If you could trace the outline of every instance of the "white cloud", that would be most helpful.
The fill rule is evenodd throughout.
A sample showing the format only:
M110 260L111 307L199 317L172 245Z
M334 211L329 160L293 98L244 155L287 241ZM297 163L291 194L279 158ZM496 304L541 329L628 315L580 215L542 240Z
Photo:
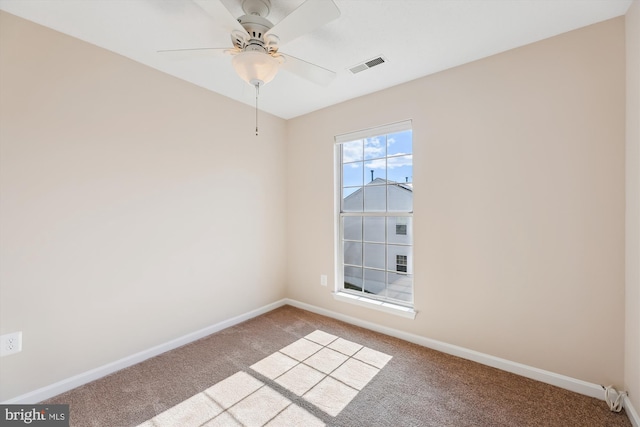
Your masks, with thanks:
M350 167L355 168L361 167L362 163L352 163L363 160L363 147L364 149L364 155L369 158L374 157L383 157L373 160L365 161L364 166L368 169L392 169L400 167L412 165L412 155L405 153L394 153L393 157L385 158L386 143L393 144L397 141L392 138L386 139L384 138L374 137L342 144L342 149L343 163L351 163Z
M384 169L386 166L388 169L392 169L405 166L412 166L412 155L405 155L402 157L390 157L386 159L387 161L385 165L385 159L378 159L365 163L365 167L369 169Z
M380 140L380 138L377 137L365 139L364 149L365 153L365 157L382 157L386 154L385 151L385 146L384 142Z
M408 166L412 166L412 155L405 155L402 157L392 157L388 158L388 168L391 169L398 167ZM404 153L397 153L400 154L406 154Z
M386 167L385 159L375 159L377 160L370 161L365 164L366 169L385 169Z
M342 148L343 162L344 163L362 160L362 141L354 141L356 142L347 143L343 144Z

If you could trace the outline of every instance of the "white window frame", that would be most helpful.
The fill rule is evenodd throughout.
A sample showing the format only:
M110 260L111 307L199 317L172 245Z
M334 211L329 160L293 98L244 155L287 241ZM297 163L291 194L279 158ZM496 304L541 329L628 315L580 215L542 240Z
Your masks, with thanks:
M347 142L405 131L412 130L411 120L404 121L341 135L335 136L335 152L336 178L335 182L336 192L336 218L335 249L336 281L334 291L334 297L338 300L355 304L391 313L413 319L417 313L413 307L413 297L411 302L403 302L372 295L365 295L364 293L354 292L344 289L344 270L343 235L344 231L342 226L344 217L353 216L405 217L413 218L413 212L397 212L393 211L379 212L360 212L354 213L342 212L343 190L342 144ZM412 233L408 229L406 233ZM414 293L412 288L412 298Z

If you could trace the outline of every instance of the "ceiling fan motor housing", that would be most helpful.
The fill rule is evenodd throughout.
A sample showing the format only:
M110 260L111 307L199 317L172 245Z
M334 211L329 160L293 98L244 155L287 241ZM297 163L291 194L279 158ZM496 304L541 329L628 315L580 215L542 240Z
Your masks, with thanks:
M250 39L246 40L246 34L244 35L239 32L234 32L231 37L234 45L241 50L246 51L261 51L267 53L275 53L277 50L277 36L270 35L269 40L265 40L264 36L274 25L267 19L257 15L244 15L237 19L238 21L248 33Z

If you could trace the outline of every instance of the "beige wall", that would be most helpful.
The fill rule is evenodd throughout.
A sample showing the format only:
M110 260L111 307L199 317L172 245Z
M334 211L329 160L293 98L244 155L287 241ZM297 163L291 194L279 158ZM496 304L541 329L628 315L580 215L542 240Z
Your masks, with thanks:
M262 113L260 138L254 135L254 113L252 108L204 90L104 50L0 12L0 256L0 333L23 331L24 352L3 358L0 367L0 402L266 305L284 297L285 121Z
M111 53L0 12L0 333L23 330L25 351L1 360L0 402L286 297L384 325L592 382L627 386L638 409L638 345L638 224L630 220L629 209L638 209L638 148L637 115L627 126L627 280L626 351L624 334L625 250L625 151L624 18L610 20L285 122L264 113L260 138L252 134L252 109ZM333 135L409 118L414 121L417 319L409 320L334 301L329 288L319 286L319 274L334 276ZM638 32L638 1L634 2L627 19L627 50L632 31ZM628 76L627 106L630 101L639 81ZM627 71L638 68L637 56L627 63Z
M626 126L626 279L625 370L625 387L629 392L629 396L636 411L640 411L640 0L635 0L625 16L626 30L627 85L626 112L627 121Z
M288 293L291 298L379 324L591 382L622 385L623 381L624 347L625 71L624 18L618 18L562 35L290 120L288 124L288 210ZM319 286L319 274L334 276L334 179L332 167L334 135L405 119L414 119L415 238L415 308L420 312L414 321L333 300L331 287Z

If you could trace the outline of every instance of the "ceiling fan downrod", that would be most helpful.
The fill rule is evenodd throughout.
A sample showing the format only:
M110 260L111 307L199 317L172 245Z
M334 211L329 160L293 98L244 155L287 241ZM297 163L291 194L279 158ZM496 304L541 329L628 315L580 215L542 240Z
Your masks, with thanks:
M259 86L260 84L257 80L254 84L256 90L255 107L255 120L256 124L255 133L257 137L259 135L258 124L258 106Z

